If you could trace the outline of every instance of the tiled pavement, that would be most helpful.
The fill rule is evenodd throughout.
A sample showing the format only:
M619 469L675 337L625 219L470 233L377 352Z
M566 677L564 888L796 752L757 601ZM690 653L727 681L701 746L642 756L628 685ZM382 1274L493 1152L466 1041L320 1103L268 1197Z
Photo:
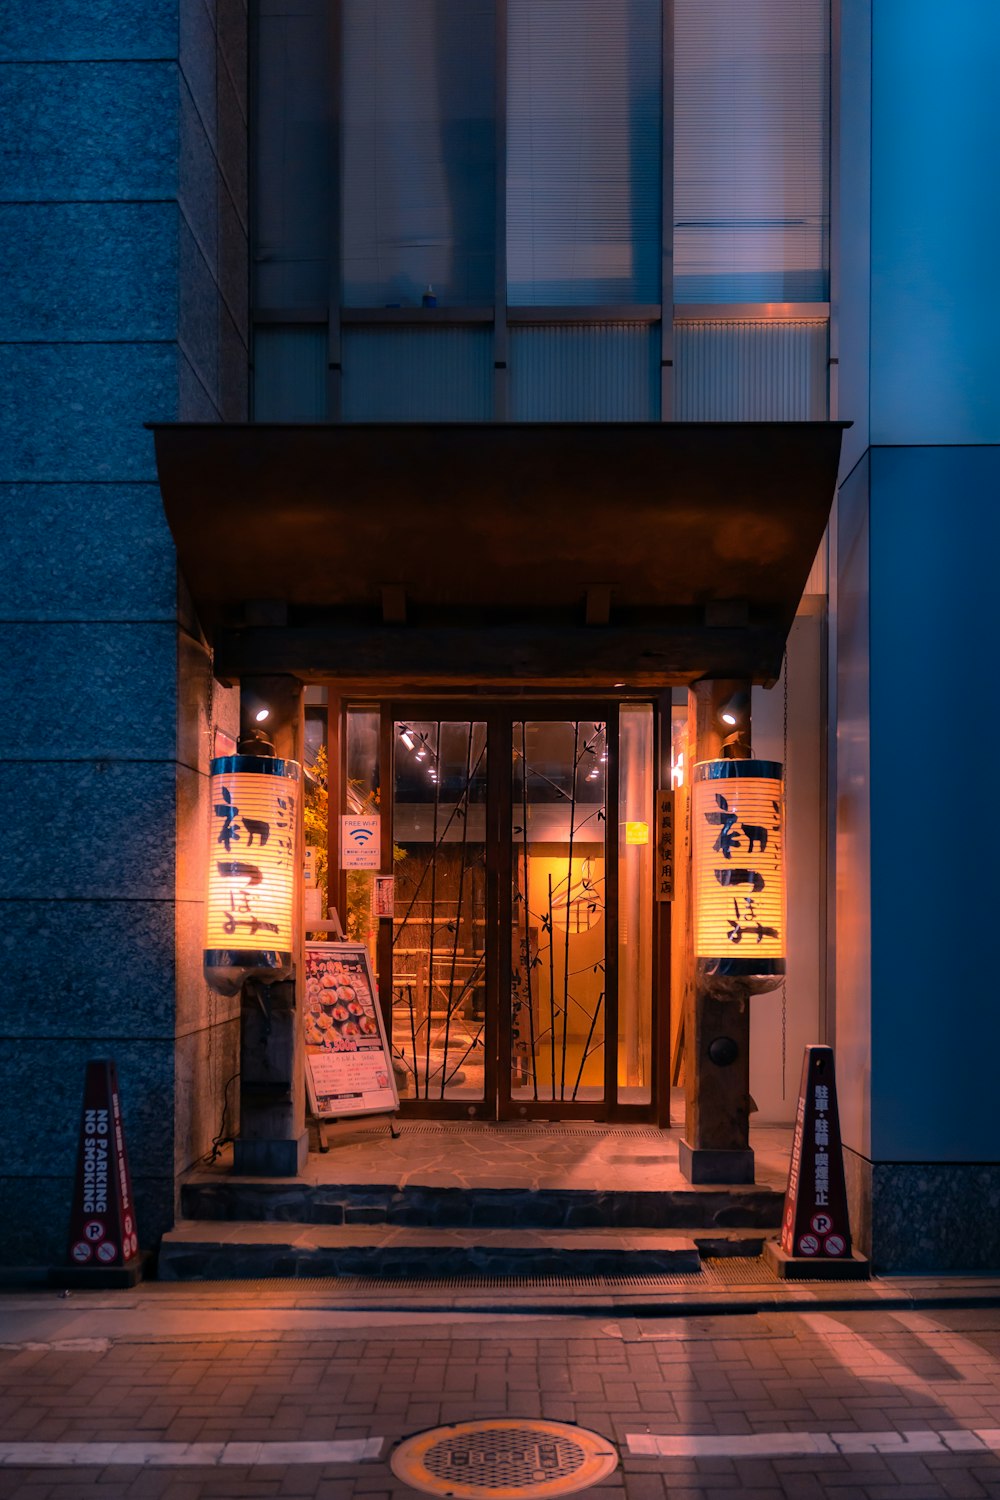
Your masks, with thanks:
M275 1496L301 1500L395 1500L415 1492L392 1477L387 1455L398 1438L439 1423L507 1415L575 1421L614 1440L623 1457L615 1476L585 1493L597 1500L733 1500L929 1500L1000 1495L1000 1308L792 1312L639 1320L615 1314L586 1319L334 1311L318 1297L310 1311L276 1293L203 1287L198 1292L144 1291L126 1297L20 1295L0 1301L0 1498L6 1500L217 1500ZM12 1465L22 1450L5 1444L174 1443L142 1463L90 1449L49 1451L54 1463ZM375 1458L331 1462L311 1450L270 1445L383 1439Z

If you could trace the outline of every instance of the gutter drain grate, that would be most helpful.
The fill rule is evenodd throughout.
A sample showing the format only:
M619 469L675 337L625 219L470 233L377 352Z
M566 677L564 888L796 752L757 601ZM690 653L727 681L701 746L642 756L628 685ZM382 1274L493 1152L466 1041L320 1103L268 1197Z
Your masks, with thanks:
M469 1422L431 1429L403 1441L391 1455L391 1468L396 1477L425 1493L460 1500L523 1500L570 1495L598 1483L617 1468L617 1452L601 1435L565 1423L497 1419Z

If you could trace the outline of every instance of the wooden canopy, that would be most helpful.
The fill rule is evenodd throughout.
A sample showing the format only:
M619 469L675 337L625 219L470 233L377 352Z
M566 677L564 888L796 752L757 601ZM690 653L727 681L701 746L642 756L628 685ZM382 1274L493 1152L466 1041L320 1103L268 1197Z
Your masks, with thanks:
M333 677L416 686L542 684L651 686L709 676L748 677L764 683L777 677L784 643L826 524L836 480L843 423L787 423L212 425L153 426L164 507L203 626L215 643L217 671L226 678L287 672L307 678Z

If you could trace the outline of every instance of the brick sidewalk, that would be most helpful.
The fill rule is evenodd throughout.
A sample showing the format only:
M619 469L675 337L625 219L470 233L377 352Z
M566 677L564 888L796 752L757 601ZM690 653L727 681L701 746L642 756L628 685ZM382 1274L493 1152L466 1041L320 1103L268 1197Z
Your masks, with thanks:
M187 1461L169 1466L102 1462L0 1469L2 1500L217 1500L272 1496L296 1500L395 1500L416 1493L392 1477L387 1455L397 1439L439 1423L506 1415L573 1421L613 1439L623 1461L613 1478L583 1493L597 1500L720 1500L746 1494L757 1500L911 1500L1000 1496L1000 1454L965 1432L991 1430L1000 1444L1000 1310L977 1311L798 1313L679 1320L430 1322L399 1315L398 1325L345 1330L345 1337L299 1331L206 1340L192 1311L189 1330L149 1333L65 1342L50 1334L45 1343L0 1349L0 1440L9 1443L167 1442L179 1445L385 1439L379 1459L350 1463L269 1463L266 1447L256 1463ZM831 1450L792 1457L777 1451L794 1433ZM664 1451L642 1457L631 1451L632 1447L670 1439ZM969 1442L973 1451L950 1451L947 1443ZM865 1442L873 1451L846 1451Z

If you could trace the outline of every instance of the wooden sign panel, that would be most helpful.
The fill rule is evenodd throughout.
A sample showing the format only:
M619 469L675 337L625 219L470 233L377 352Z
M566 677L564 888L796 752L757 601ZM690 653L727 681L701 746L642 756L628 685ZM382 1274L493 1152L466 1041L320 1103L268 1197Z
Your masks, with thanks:
M367 947L361 943L335 942L307 942L304 1023L308 1090L311 1108L318 1118L335 1118L399 1110L399 1102L381 1010L377 1000Z
M816 1260L851 1259L852 1252L837 1101L833 1050L829 1046L811 1045L805 1048L780 1244L783 1252L796 1258L807 1257Z
M111 1059L88 1061L86 1074L69 1241L69 1262L75 1266L106 1269L125 1267L138 1256L139 1246L115 1065Z
M655 897L657 901L672 901L674 896L675 819L675 795L673 789L661 789L656 792Z

